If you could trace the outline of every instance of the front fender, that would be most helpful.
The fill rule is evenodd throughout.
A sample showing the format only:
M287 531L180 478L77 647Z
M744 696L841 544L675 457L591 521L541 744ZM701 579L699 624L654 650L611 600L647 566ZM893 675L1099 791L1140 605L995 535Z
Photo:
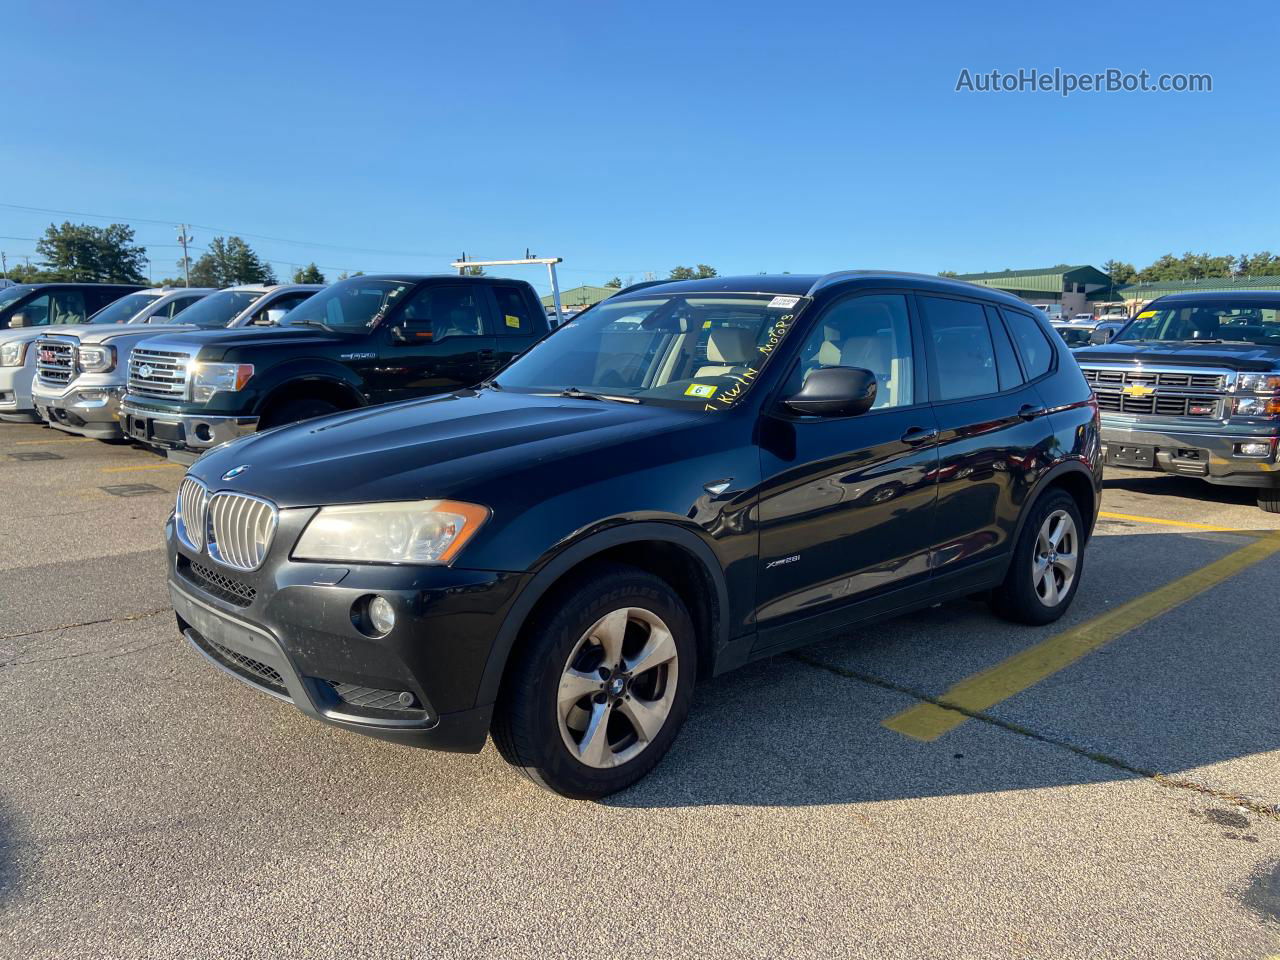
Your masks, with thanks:
M265 408L283 394L292 391L307 383L321 383L338 389L349 396L352 407L368 405L368 401L361 378L350 368L336 362L314 358L307 358L289 361L273 366L254 377L249 383L249 406L253 414L260 416Z

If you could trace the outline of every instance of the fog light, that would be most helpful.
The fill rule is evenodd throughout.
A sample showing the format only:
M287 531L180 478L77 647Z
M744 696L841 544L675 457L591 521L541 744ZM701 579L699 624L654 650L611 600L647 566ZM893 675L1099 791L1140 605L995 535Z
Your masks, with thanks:
M378 635L386 635L395 627L395 612L390 602L382 596L375 596L369 601L367 609L370 625Z
M1269 442L1244 442L1237 445L1239 455L1250 457L1265 457L1269 456L1271 450L1271 446Z

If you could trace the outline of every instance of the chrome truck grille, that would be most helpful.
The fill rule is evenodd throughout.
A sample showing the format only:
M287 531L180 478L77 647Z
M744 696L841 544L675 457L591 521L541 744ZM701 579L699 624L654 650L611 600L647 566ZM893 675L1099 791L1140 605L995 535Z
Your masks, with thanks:
M188 371L192 357L185 352L143 348L139 346L130 352L127 393L136 396L158 399L179 400L185 399Z
M1228 390L1233 378L1229 371L1105 367L1101 366L1082 366L1082 372L1093 391L1101 411L1137 416L1180 417L1199 419L1218 419L1224 416Z
M274 538L278 517L274 504L260 498L229 492L210 493L197 479L186 477L179 488L175 514L178 535L189 548L198 551L206 551L213 560L226 567L248 571L256 570L264 560Z
M41 337L35 342L37 378L42 384L60 386L68 383L75 377L75 352L79 341L69 337Z

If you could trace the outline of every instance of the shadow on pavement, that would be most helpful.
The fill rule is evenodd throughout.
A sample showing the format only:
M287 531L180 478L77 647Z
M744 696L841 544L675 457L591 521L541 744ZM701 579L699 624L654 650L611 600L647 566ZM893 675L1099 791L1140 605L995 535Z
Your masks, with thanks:
M1174 497L1184 500L1224 505L1238 505L1256 509L1257 490L1253 488L1225 486L1209 483L1201 479L1151 472L1136 473L1132 471L1117 475L1108 472L1104 480L1104 490L1111 489L1160 497Z
M802 649L805 662L784 655L701 685L685 729L668 759L636 787L605 802L624 807L708 805L810 805L994 792L1117 780L1136 774L975 718L928 743L883 728L881 721L921 701L863 678L936 697L959 681L1227 555L1250 541L1235 536L1218 539L1147 533L1096 538L1076 606L1055 626L1032 628L997 620L979 602L956 602L862 629L855 635ZM1280 725L1275 708L1280 675L1269 628L1252 616L1248 597L1269 597L1278 559L1273 556L1105 645L988 711L994 717L1034 734L1118 761L1134 769L1172 773L1235 761L1222 776L1242 776L1245 794L1266 792L1273 762L1257 755L1280 749Z

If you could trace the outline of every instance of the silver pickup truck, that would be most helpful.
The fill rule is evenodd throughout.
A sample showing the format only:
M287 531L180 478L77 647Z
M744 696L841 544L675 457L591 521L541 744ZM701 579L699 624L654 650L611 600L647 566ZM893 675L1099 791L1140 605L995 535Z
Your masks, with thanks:
M34 343L35 377L32 387L32 403L41 418L50 426L79 435L109 441L125 437L118 421L119 404L125 390L130 354L135 345L160 334L193 330L275 325L292 308L324 288L318 284L255 285L238 286L208 294L172 323L137 325L94 325L72 331L41 335Z

